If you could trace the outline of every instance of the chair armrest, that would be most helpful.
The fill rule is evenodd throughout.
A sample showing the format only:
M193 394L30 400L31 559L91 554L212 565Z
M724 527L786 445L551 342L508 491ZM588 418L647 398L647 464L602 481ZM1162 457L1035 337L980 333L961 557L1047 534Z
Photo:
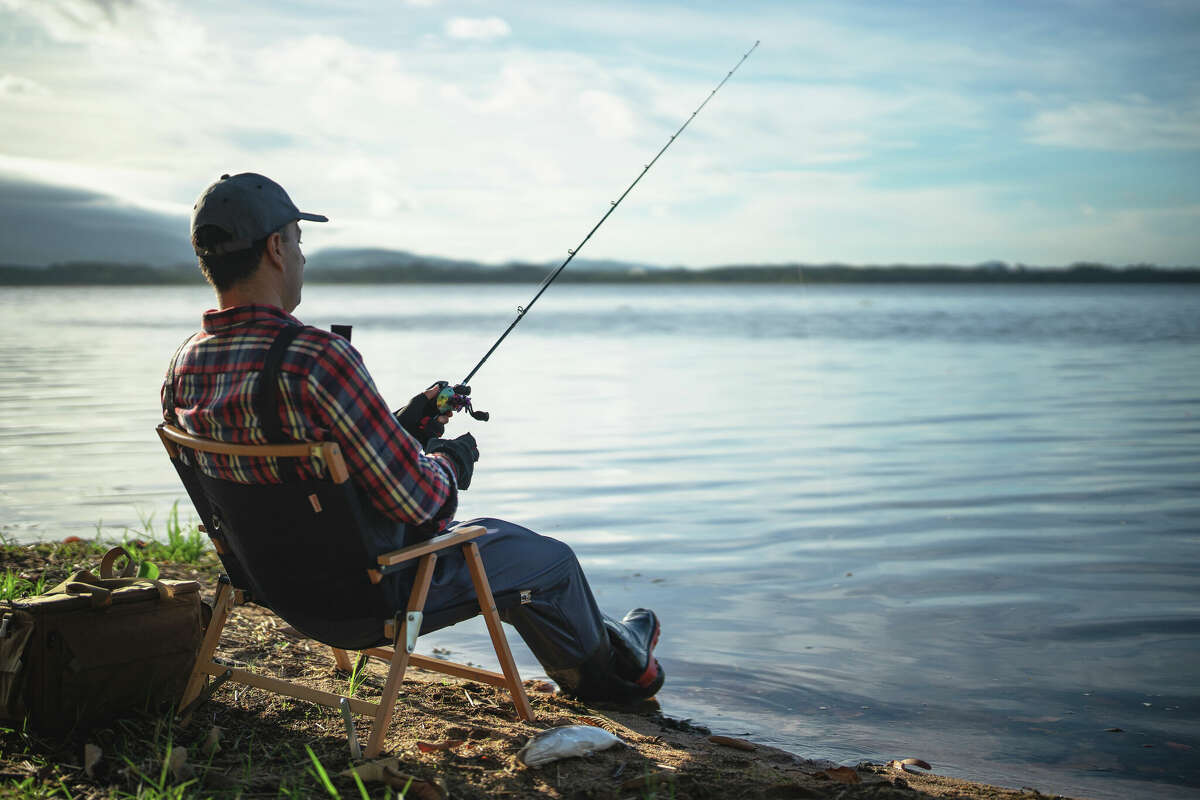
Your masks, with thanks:
M382 566L390 566L410 560L469 541L486 533L486 528L478 524L468 526L460 526L426 541L380 555L377 559L378 564Z

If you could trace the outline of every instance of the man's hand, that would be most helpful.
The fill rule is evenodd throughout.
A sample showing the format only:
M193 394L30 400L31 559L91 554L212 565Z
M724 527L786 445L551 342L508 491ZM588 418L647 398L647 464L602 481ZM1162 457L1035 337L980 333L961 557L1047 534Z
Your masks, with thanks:
M468 433L451 440L435 438L429 442L426 449L430 453L440 453L448 457L455 467L458 489L465 490L469 488L472 479L474 464L479 460L479 452L477 444L473 436Z
M454 411L439 412L434 401L441 389L449 384L445 381L438 381L423 392L413 397L407 405L395 413L397 419L405 430L411 435L427 450L429 441L441 435L445 431L445 426Z

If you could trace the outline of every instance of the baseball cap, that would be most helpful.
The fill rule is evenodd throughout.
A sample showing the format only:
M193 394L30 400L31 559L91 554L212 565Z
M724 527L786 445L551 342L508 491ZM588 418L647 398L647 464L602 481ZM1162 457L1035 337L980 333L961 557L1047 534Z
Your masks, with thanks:
M286 192L279 184L262 175L254 173L241 173L233 176L226 174L204 190L194 205L191 221L192 238L200 227L214 225L231 235L231 240L207 249L195 247L197 255L217 255L247 249L257 240L265 238L296 219L327 223L326 216L299 211Z

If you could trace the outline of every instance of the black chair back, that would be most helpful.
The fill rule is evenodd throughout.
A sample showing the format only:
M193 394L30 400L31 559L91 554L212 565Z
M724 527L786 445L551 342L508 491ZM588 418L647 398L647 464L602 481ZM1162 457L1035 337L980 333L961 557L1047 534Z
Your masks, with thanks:
M268 608L302 633L325 644L347 650L359 650L384 643L384 625L392 619L395 607L388 602L383 583L371 580L371 572L381 578L381 569L367 546L399 524L386 519L360 497L349 480L295 479L279 484L247 484L211 477L198 468L194 449L206 449L204 441L183 435L192 448L175 438L171 460L209 534L234 587L247 592L250 601ZM238 447L243 456L255 450L272 451L273 445ZM183 434L165 423L159 430ZM402 576L388 575L388 583Z

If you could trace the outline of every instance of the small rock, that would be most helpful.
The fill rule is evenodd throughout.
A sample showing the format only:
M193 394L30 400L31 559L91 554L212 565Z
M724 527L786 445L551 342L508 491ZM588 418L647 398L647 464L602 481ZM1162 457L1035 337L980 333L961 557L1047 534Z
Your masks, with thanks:
M95 778L94 769L97 764L102 759L102 748L90 743L85 745L84 752L84 771L89 778Z
M932 770L931 764L921 759L912 757L903 759L890 761L886 766L890 769L894 769L915 774L919 774L909 767L918 767L925 770Z
M814 777L822 777L839 783L852 784L856 784L861 783L861 778L853 767L831 767L815 774Z
M723 746L745 751L753 751L757 749L757 746L750 742L743 739L716 735L707 736L707 741Z

